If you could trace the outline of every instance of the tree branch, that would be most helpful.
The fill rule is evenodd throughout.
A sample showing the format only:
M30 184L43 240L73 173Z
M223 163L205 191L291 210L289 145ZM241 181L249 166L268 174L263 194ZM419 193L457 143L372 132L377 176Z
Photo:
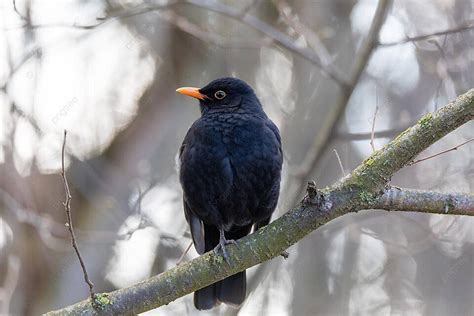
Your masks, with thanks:
M474 21L470 20L472 21L467 21L456 27L451 29L445 30L423 35L411 37L407 37L399 41L389 42L383 43L379 43L379 46L383 47L387 47L405 44L411 42L415 42L429 39L433 37L441 36L446 35L458 33L474 29Z
M350 174L331 186L322 190L317 190L314 185L309 185L307 195L298 205L278 219L255 233L238 240L236 244L227 247L230 257L229 265L221 256L211 251L197 258L130 287L117 290L108 294L109 302L99 314L121 314L128 315L137 314L170 303L176 299L245 269L280 255L283 251L319 227L340 216L363 209L378 207L390 209L395 205L405 210L446 214L446 206L449 214L458 214L473 215L474 196L456 194L446 195L430 192L402 189L397 193L395 188L386 189L387 184L393 174L409 163L422 151L448 133L474 118L474 88L451 103L433 113L429 113L420 119L416 125L408 129L384 147L375 152ZM88 299L76 304L57 311L51 312L46 315L92 315L96 313ZM430 194L433 198L432 208L417 205L416 201L425 203Z
M385 191L383 195L378 198L372 207L376 209L382 209L390 211L418 212L436 214L465 215L474 216L474 194L450 193L443 193L428 191L391 187Z

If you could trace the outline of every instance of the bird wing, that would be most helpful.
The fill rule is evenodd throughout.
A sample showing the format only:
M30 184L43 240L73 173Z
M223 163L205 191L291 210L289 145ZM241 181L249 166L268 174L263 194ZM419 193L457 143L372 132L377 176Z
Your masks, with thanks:
M265 126L269 128L272 131L276 138L278 142L279 146L280 152L282 151L281 148L281 137L278 129L276 125L269 119L267 119Z
M185 217L190 227L192 239L196 250L198 254L203 254L205 251L205 246L204 225L202 221L192 212L187 202L183 198L183 203L184 207Z
M279 196L280 184L280 177L281 169L283 161L283 154L281 144L281 139L279 131L276 125L269 119L265 122L265 126L269 129L276 139L276 143L274 142L278 149L274 154L273 158L266 160L273 162L270 171L275 176L271 184L269 182L268 190L261 198L259 205L255 212L262 215L267 214L268 216L259 221L254 224L254 231L256 231L260 228L267 225L270 222L271 216L277 204Z
M185 217L189 225L193 242L196 250L199 254L203 254L205 251L204 228L203 222L192 212L187 202L183 196L183 202ZM181 158L184 150L186 146L186 137L182 144L179 150L179 159L181 164Z

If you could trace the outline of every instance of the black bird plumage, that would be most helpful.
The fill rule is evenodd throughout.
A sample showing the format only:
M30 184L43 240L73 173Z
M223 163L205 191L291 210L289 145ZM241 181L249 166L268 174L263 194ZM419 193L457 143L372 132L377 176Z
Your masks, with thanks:
M203 88L181 88L176 91L200 99L201 117L195 121L187 133L179 152L180 168L179 176L183 191L183 199L185 216L190 227L194 245L198 253L202 254L215 248L228 260L225 245L249 234L253 226L255 230L269 223L271 215L275 208L279 197L280 179L283 158L279 130L264 112L260 103L252 88L243 81L235 78L221 78L213 81ZM244 271L195 292L194 303L197 309L209 309L221 302L233 305L239 305L244 301L246 293L246 276Z

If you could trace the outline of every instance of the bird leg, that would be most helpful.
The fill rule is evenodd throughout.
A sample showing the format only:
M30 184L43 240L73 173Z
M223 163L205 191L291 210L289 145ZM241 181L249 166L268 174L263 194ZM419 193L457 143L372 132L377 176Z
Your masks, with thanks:
M230 258L228 253L225 248L225 246L231 244L235 244L235 241L231 239L230 240L226 240L224 231L221 227L221 229L219 229L220 235L220 239L219 244L215 247L214 251L218 254L220 249L224 258L227 263L230 264Z

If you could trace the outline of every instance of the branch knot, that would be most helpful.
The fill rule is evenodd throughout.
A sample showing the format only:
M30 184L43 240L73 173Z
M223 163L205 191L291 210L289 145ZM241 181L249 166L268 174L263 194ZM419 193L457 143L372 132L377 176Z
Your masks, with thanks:
M320 205L323 203L324 197L323 192L319 191L316 185L315 181L308 181L307 187L306 192L307 190L307 194L303 200L303 203L309 205Z

